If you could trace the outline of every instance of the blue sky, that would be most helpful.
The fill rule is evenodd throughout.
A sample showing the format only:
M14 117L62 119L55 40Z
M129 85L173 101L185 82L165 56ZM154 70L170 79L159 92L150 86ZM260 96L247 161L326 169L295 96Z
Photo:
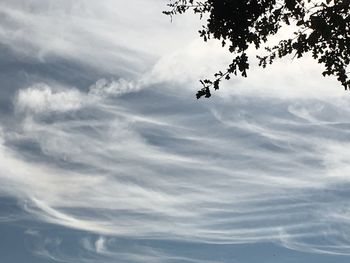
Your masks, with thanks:
M348 262L350 253L350 177L349 152L350 97L334 79L321 77L322 68L307 57L300 60L283 60L261 71L253 63L247 79L238 78L225 82L210 100L195 100L195 91L200 88L198 80L223 68L231 57L215 42L203 43L196 34L201 22L193 15L175 16L172 23L161 12L168 2L157 0L119 1L67 0L59 1L49 0L4 0L0 5L0 262L14 263L69 262L75 263L124 262L132 263L155 262L206 262L210 263L239 262Z

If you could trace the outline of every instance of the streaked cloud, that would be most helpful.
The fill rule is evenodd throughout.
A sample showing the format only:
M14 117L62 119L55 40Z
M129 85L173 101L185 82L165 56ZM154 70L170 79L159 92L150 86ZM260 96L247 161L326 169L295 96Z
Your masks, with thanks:
M26 211L47 222L106 235L183 240L208 243L227 243L276 242L303 250L318 250L325 253L349 253L346 249L340 250L333 249L334 243L325 244L320 249L316 244L308 243L307 239L322 238L343 242L337 231L324 232L325 228L338 226L343 234L347 227L346 218L348 207L344 198L339 196L349 181L345 175L348 169L346 153L346 109L338 108L338 102L331 104L320 101L298 102L275 99L270 111L265 112L258 110L270 101L248 97L236 97L234 104L220 101L219 106L203 107L192 102L182 105L193 112L190 116L185 110L170 118L159 111L146 111L149 104L164 102L157 107L176 112L176 108L171 109L167 104L174 99L162 88L149 87L135 92L145 92L157 98L146 101L135 108L134 98L139 96L102 97L88 107L77 109L75 114L67 116L62 110L48 118L22 118L17 130L3 133L2 159L7 161L1 172L6 191L14 195L20 194L27 201L24 207ZM38 145L40 152L34 153L44 160L50 158L51 162L30 162L11 149L11 145L22 145L26 140ZM343 117L335 122L323 121L326 116L318 113L327 108L336 112ZM56 107L56 100L45 100L48 109ZM344 163L337 156L340 151L343 155ZM102 248L103 243L96 241L95 246ZM200 112L194 113L197 107L203 108Z
M0 42L12 50L7 56L30 58L31 66L41 64L36 73L12 62L9 72L25 71L19 82L10 74L11 81L2 76L9 83L16 83L19 88L6 98L13 103L6 114L10 117L0 119L0 194L16 199L24 213L22 217L74 232L76 253L69 252L67 237L29 226L26 232L33 242L32 251L42 258L65 262L152 262L221 262L194 255L176 255L173 250L154 244L160 242L209 245L274 243L298 251L339 255L349 255L349 171L349 98L333 80L318 77L321 70L307 58L300 64L283 61L262 72L253 66L248 80L239 78L225 84L210 100L194 100L198 79L212 74L226 64L227 56L215 43L207 44L192 39L192 28L184 32L184 24L194 19L186 16L184 22L171 23L159 13L164 4L157 1L140 1L136 4L113 1L26 1L17 0L0 3ZM83 66L73 73L85 79L68 81L53 69L41 74L47 64L56 63L68 73L71 68L54 57ZM17 215L0 215L0 223L15 220ZM169 27L176 33L170 36Z

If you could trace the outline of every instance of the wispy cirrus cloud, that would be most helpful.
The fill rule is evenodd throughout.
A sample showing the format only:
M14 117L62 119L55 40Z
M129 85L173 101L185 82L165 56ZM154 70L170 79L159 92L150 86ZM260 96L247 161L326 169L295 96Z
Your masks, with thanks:
M177 107L178 103L163 88L135 90L135 96L139 91L151 99L140 103L137 96L107 97L102 96L87 107L76 109L74 116L62 111L55 111L55 99L44 101L49 104L55 115L37 118L38 111L29 110L16 130L3 132L2 160L7 160L2 168L3 191L27 200L24 209L44 221L77 229L113 236L182 240L217 244L234 243L276 242L291 248L322 253L348 254L347 241L342 238L347 228L347 198L344 191L349 181L347 177L347 109L337 107L347 102L342 99L331 104L316 100L300 102L275 99L270 112L258 110L271 99L262 100L243 96L235 99L234 104L221 101L221 106L212 107L182 103L183 111L170 118L161 111L153 111L151 105L157 104L156 109ZM14 146L20 147L25 141L37 145L37 162L30 162L21 156ZM321 111L334 112L332 121ZM19 108L23 102L19 99L14 101ZM341 151L343 158L337 156ZM68 95L73 90L66 90Z
M65 238L38 230L28 231L28 235L35 239L33 250L42 257L65 262L113 262L117 259L127 262L197 262L206 260L195 255L179 256L173 251L155 246L153 242L189 242L193 244L257 244L269 242L300 251L342 255L350 255L348 235L349 231L348 158L349 99L334 84L317 77L321 70L306 59L301 66L284 61L262 72L253 67L249 79L223 83L222 89L209 101L194 101L198 78L205 77L226 66L227 54L213 44L206 45L189 37L194 31L169 36L168 27L183 29L183 24L160 23L158 16L163 6L156 1L132 3L81 1L16 1L1 3L0 43L9 46L16 56L34 57L33 64L41 63L37 73L30 72L20 64L13 66L13 71L21 69L25 74L12 100L11 125L1 119L0 146L0 192L17 199L27 217L75 232L77 253L69 254ZM89 76L88 81L68 85L65 77L49 70L41 75L48 62L56 64L53 56L87 66L89 71L80 71L77 78ZM150 240L149 244L131 245L141 240ZM120 238L129 245L121 246ZM65 73L71 71L60 64Z
M171 38L167 38L169 26L174 29L184 28L185 24L180 21L171 24L169 18L160 13L164 7L159 0L131 2L127 4L110 0L99 3L92 1L71 1L67 0L58 2L50 0L45 2L16 0L3 2L0 4L1 10L0 43L7 45L21 56L36 58L41 62L53 60L57 57L89 66L95 70L104 73L120 75L134 75L146 70L161 54L182 45L183 38L186 34L181 33L181 39L176 41L177 37L173 33ZM192 35L187 33L187 39Z

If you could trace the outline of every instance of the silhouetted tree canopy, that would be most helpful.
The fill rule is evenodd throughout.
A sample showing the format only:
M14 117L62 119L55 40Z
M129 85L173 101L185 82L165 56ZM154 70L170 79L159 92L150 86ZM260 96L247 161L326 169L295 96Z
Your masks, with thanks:
M203 1L185 0L172 1L168 4L169 10L164 13L171 16L191 10L202 18L207 18L206 23L199 32L200 36L206 41L212 38L220 40L223 47L227 47L233 55L233 59L225 71L220 71L214 75L214 78L201 80L203 87L197 94L197 99L203 96L210 98L212 88L218 90L221 79L229 79L232 74L240 74L246 78L249 67L249 57L246 50L252 46L264 53L258 57L259 65L265 68L267 64L272 64L277 58L281 58L290 54L298 59L307 53L311 53L313 58L325 66L322 76L335 75L337 79L346 89L350 88L349 72L347 70L350 60L350 0L224 0L207 0ZM268 40L284 27L289 27L295 32L288 38L279 39L276 45L268 46Z

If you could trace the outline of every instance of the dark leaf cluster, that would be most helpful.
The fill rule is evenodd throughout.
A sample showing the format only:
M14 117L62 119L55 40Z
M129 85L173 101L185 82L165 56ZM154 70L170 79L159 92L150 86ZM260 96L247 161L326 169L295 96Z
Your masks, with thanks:
M284 57L288 55L299 58L307 53L311 53L313 58L326 67L322 75L334 75L345 89L350 89L349 71L347 71L350 61L350 0L326 0L322 1L310 0L207 0L203 1L185 0L172 1L168 4L169 10L163 13L171 16L191 10L201 18L206 17L206 23L199 31L200 36L206 41L213 38L218 40L235 56L224 72L220 71L214 75L214 79L200 80L203 87L197 94L197 98L211 96L211 88L218 89L222 79L229 79L232 74L246 77L249 66L248 48L252 46L259 50L264 50L264 55L258 56L259 66L265 67L273 63L275 59ZM278 40L278 44L270 47L266 45L271 36L276 35L282 27L288 26L296 30L291 37Z

